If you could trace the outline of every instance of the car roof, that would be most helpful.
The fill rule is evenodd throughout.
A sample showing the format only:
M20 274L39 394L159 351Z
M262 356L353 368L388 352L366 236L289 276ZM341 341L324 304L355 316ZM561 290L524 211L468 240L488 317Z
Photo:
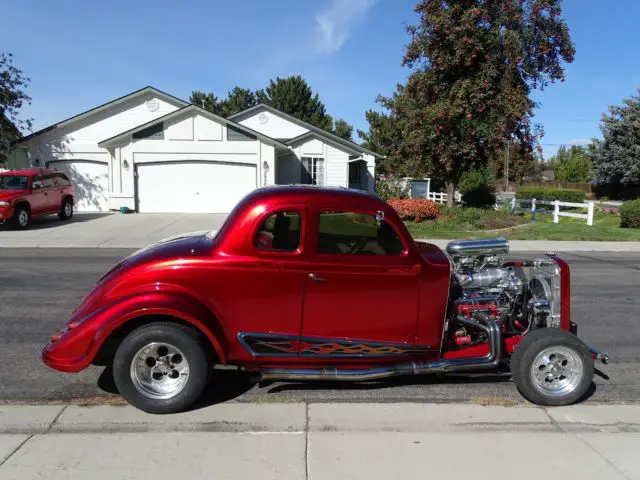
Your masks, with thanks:
M28 169L21 169L11 170L0 172L0 175L17 175L30 176L47 172L51 171L50 169L42 168L30 168Z
M310 201L323 200L340 198L346 201L351 200L362 200L366 199L376 201L380 199L371 193L365 191L343 187L326 186L322 186L303 184L291 184L287 185L275 185L256 189L246 197L250 201L278 200L276 201L286 202L290 200L303 201Z

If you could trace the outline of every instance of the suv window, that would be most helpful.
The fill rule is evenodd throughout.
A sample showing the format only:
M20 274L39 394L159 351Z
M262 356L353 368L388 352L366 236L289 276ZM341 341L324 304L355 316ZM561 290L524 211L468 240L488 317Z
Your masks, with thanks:
M390 223L383 219L379 223L374 215L352 212L324 211L320 213L318 231L318 252L325 254L355 254L388 255L401 254L405 249L399 236Z
M279 211L267 217L262 223L258 231L254 240L254 244L257 249L272 251L295 251L299 248L301 235L300 228L300 213L293 211Z
M51 187L52 188L56 186L55 178L55 174L53 173L46 173L44 177L44 187L47 188Z
M26 190L28 183L28 176L8 175L0 176L0 190Z
M43 183L42 176L38 175L38 176L33 177L32 186L33 189L39 189L43 187Z
M70 186L71 184L70 180L69 179L63 172L55 172L53 173L56 183L57 186Z

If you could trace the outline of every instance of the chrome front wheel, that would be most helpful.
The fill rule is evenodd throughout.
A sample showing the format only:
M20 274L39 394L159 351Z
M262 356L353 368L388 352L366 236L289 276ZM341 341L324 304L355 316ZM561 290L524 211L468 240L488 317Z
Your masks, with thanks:
M211 347L205 337L198 330L179 324L164 321L153 323L137 328L123 339L114 356L113 365L114 380L120 394L133 406L148 413L175 413L192 407L204 391L209 381L213 362Z
M530 372L532 383L536 389L545 395L556 396L560 396L572 393L578 386L583 375L584 365L581 357L576 350L559 345L544 350L539 353L532 362Z
M136 354L131 362L130 373L133 383L142 394L150 398L169 399L180 393L188 382L189 372L189 363L183 352L173 345L166 343L154 343L142 347Z

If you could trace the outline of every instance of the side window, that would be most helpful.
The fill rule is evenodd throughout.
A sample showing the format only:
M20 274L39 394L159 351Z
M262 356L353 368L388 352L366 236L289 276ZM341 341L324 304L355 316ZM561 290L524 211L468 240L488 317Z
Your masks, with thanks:
M33 177L32 186L33 189L39 189L43 187L43 183L42 176L35 176L37 177Z
M379 222L374 215L351 212L324 211L320 213L318 233L318 253L332 254L398 255L404 251L404 247L399 236L393 227L384 219Z
M71 185L71 183L67 176L63 173L61 172L57 172L54 174L56 178L56 182L58 186L67 186Z
M49 173L44 176L44 188L52 188L56 186L55 175L54 173Z
M269 216L264 220L259 229L254 240L254 244L259 250L276 251L296 251L300 244L301 233L300 228L301 223L300 214L294 211L280 211Z

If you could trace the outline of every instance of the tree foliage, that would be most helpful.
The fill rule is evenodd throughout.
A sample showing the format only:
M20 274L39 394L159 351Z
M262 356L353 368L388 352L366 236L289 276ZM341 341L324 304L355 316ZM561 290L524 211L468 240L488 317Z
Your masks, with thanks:
M451 203L456 185L464 171L484 166L512 140L516 140L524 148L531 151L543 130L531 122L536 104L529 96L534 89L543 89L550 83L565 79L561 61L573 62L574 49L566 24L560 17L561 9L557 0L422 0L414 7L420 22L407 28L410 38L402 63L411 69L407 83L393 101L393 115L405 124L401 155L410 170L426 169L445 180Z
M556 181L567 183L584 183L589 182L592 178L592 161L587 147L573 145L568 150L565 146L560 147L557 153L551 159L551 163Z
M299 75L282 78L271 79L267 86L254 92L248 89L237 86L232 89L223 100L218 98L215 94L198 91L193 91L189 101L212 112L227 117L252 107L260 103L265 104L329 132L348 140L352 140L353 127L343 119L335 119L327 113L325 105L302 77Z
M4 158L8 153L10 149L11 142L20 137L22 129L31 129L32 123L30 119L21 119L19 116L19 110L26 104L30 104L31 98L25 93L25 89L30 79L24 76L22 71L13 64L13 54L0 53L0 158Z
M636 95L623 99L623 106L609 106L609 114L604 114L601 121L601 130L603 138L594 140L592 155L595 179L598 184L610 184L625 187L636 185L640 185L640 88Z

